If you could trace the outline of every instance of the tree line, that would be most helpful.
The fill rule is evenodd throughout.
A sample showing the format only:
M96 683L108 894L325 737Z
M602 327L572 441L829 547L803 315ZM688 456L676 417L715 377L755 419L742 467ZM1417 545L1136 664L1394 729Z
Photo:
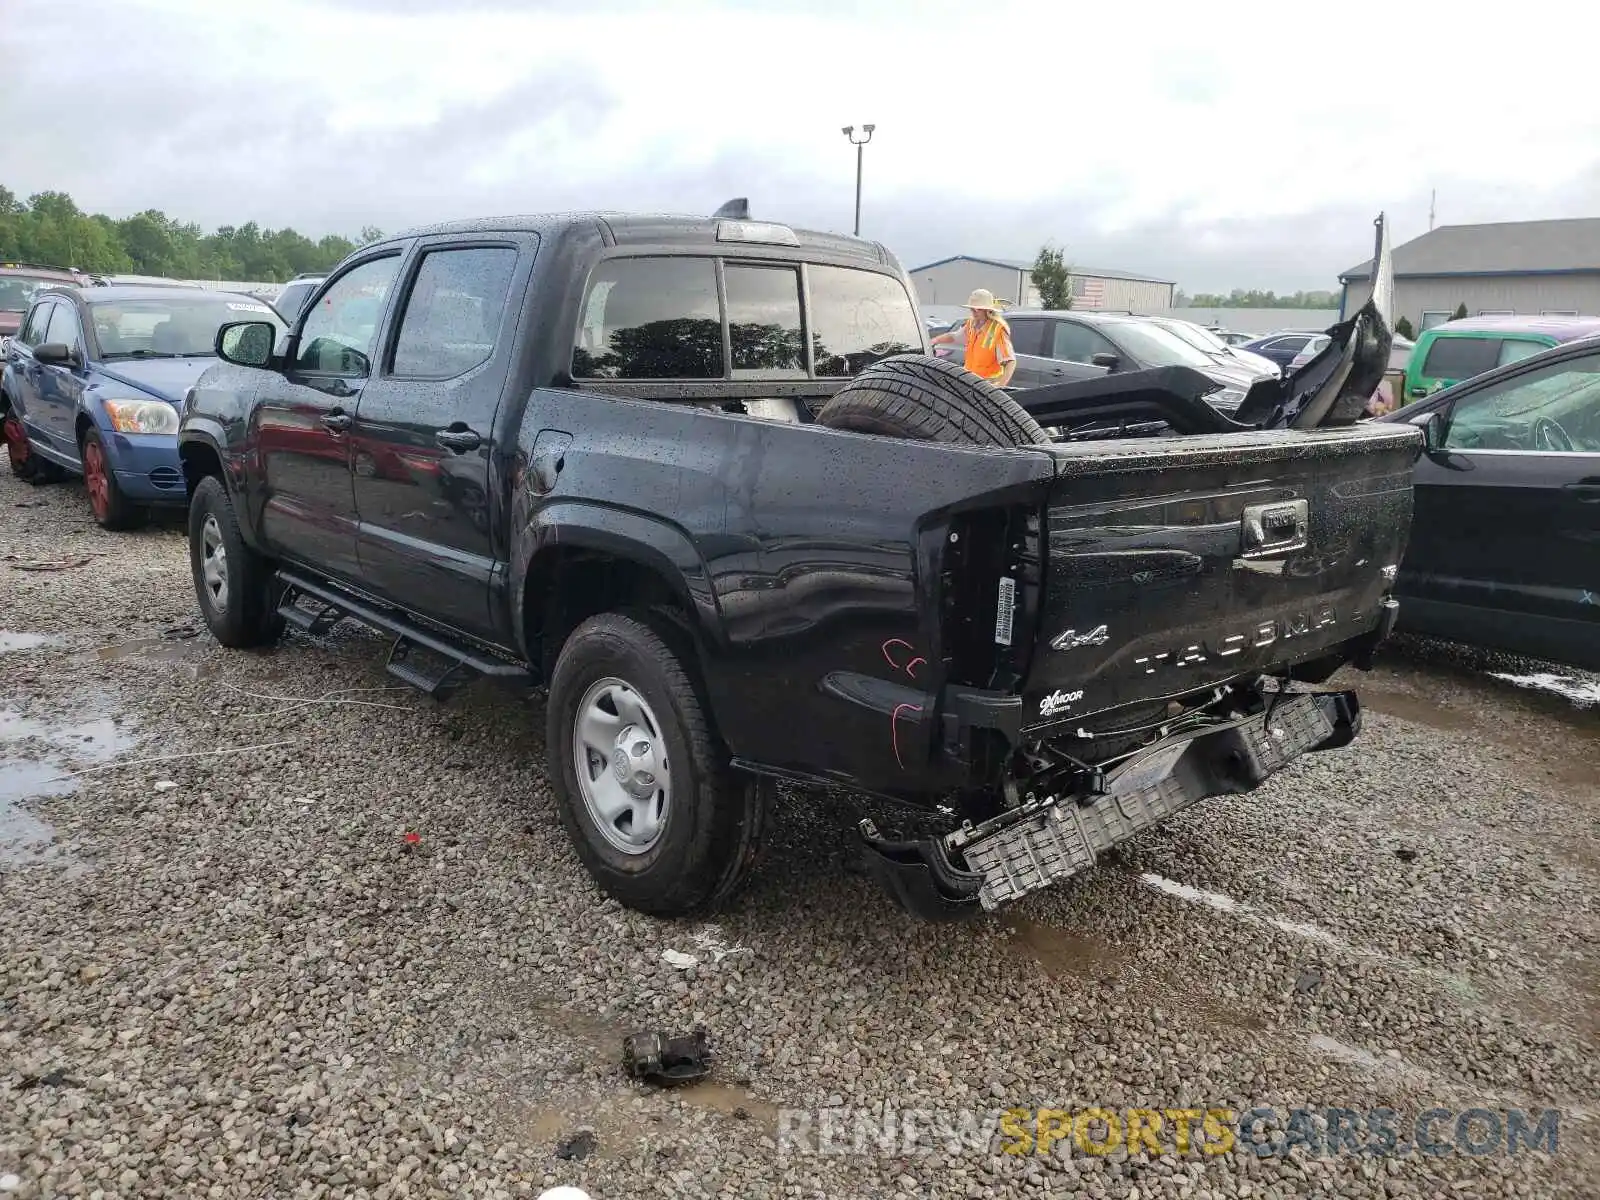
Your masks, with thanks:
M1323 290L1299 291L1281 296L1270 290L1235 288L1227 295L1199 293L1189 298L1180 293L1177 299L1179 307L1214 308L1273 309L1338 309L1340 301L1338 293Z
M223 226L208 235L195 223L179 221L154 208L120 220L82 212L66 192L44 191L21 202L12 191L0 186L0 262L21 262L75 268L88 272L142 274L182 279L283 282L297 274L327 271L360 245L382 237L380 230L366 226L355 239L330 234L314 241L291 228L263 229L254 221L238 226Z

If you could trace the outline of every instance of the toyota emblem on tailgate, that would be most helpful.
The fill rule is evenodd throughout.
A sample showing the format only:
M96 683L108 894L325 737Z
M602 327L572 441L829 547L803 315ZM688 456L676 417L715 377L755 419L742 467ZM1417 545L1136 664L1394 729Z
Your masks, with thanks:
M1242 513L1242 557L1251 558L1295 552L1308 546L1309 506L1306 499L1293 500L1247 506Z

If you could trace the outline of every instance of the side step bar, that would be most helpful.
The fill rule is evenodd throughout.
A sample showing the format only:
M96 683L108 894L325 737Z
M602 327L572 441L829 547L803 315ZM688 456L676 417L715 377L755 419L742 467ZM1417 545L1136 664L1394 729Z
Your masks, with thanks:
M309 580L292 571L279 569L275 576L282 590L277 611L288 624L313 636L323 636L341 621L348 618L395 637L384 667L389 674L439 700L478 675L529 681L533 678L524 667L499 659L449 639L446 635L424 629L398 612L364 602L324 584ZM419 649L444 660L444 670L431 670L414 656ZM298 605L302 598L320 605L314 612Z

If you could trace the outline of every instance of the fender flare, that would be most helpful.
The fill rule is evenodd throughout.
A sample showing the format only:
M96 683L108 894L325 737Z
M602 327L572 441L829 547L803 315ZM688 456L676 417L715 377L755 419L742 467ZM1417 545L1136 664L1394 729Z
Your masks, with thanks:
M209 417L184 416L177 435L179 460L185 461L185 449L199 445L215 455L222 468L222 478L234 502L235 515L242 535L247 544L259 549L257 522L245 492L247 480L242 459L227 452L228 440L226 431L220 423Z
M527 582L531 569L543 558L567 548L594 551L632 562L662 578L689 614L702 651L725 649L726 632L708 566L686 532L662 518L596 502L570 499L546 505L535 512L519 535L513 555L512 602L516 615L525 612ZM529 653L524 622L518 617L515 628L518 647L525 656Z

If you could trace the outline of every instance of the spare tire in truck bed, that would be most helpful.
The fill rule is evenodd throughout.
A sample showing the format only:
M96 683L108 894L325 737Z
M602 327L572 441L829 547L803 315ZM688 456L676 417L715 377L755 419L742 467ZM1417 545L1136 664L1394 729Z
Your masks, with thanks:
M818 413L817 423L830 428L913 439L995 446L1021 446L1047 444L1051 440L1041 427L1007 394L957 364L918 354L901 354L869 366L838 391Z

